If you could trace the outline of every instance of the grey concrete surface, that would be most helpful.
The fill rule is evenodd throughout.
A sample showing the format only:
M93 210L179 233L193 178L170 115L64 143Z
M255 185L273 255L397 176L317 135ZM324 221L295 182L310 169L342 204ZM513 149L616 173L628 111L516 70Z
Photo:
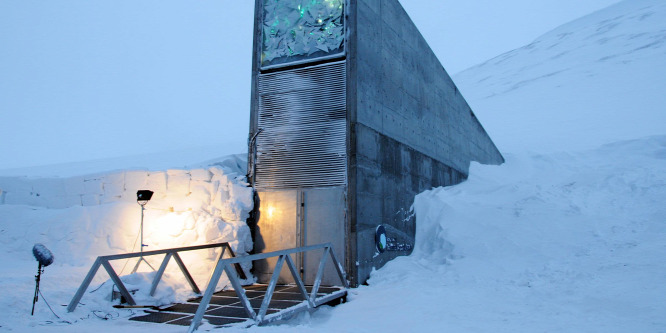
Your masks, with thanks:
M489 164L501 164L504 160L441 64L397 0L352 0L350 10L349 81L355 83L349 91L351 104L349 109L351 145L349 150L350 172L349 182L350 194L351 242L350 251L358 265L352 269L354 281L363 284L373 267L378 268L394 257L407 254L411 251L388 251L378 256L374 247L374 229L380 224L387 226L387 234L406 244L414 245L415 218L410 209L416 194L433 187L457 184L467 178L471 161Z
M411 209L415 195L430 188L458 184L467 178L471 160L486 164L502 164L504 159L427 43L397 0L348 0L346 21L347 39L345 43L347 68L347 161L346 210L344 216L345 238L345 268L353 286L364 283L373 268L379 268L394 257L410 254L413 247L417 221ZM256 0L257 7L253 69L252 106L250 137L257 131L257 95L256 78L261 72L259 67L261 34L261 0ZM405 247L401 250L388 251L378 255L375 248L375 230L378 225L384 225L388 236ZM282 70L309 65L295 64Z

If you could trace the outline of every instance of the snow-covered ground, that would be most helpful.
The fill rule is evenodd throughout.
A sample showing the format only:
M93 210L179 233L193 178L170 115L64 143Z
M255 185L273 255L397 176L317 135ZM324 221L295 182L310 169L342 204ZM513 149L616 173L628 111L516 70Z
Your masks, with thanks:
M461 73L455 79L477 115L506 157L504 166L472 165L470 179L461 185L424 192L415 199L417 231L416 247L412 256L399 258L373 273L368 285L351 291L348 303L334 308L323 308L313 314L304 314L285 324L265 327L231 328L227 331L291 332L298 331L346 332L666 332L666 147L666 4L661 0L628 0L557 28L530 44ZM118 250L130 247L136 233L117 235L115 241L94 236L110 232L110 226L90 221L137 221L138 207L129 199L106 203L106 195L98 193L100 204L48 209L38 200L30 206L11 204L10 191L0 207L0 284L4 293L1 299L0 331L73 332L151 332L156 327L127 321L130 311L115 311L101 295L88 294L86 305L68 316L60 305L67 303L88 267L84 262L103 250ZM73 324L62 323L39 301L35 317L29 317L36 265L29 248L38 240L54 250L56 260L43 277L43 293L57 312ZM208 164L191 169L221 168L230 190L242 185L242 171ZM210 195L195 209L228 223L235 219L214 212ZM161 291L165 301L180 295L182 286L173 280ZM226 203L242 202L247 194L237 192ZM86 225L88 232L70 227L65 221ZM162 332L182 332L182 327L159 327ZM169 195L176 206L184 193ZM18 178L13 174L0 183L0 187ZM145 275L134 275L137 286Z

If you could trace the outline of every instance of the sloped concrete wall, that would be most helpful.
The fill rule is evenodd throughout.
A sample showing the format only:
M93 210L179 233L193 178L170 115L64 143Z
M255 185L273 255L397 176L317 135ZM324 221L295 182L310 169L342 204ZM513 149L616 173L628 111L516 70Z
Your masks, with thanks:
M351 120L364 125L382 134L394 139L466 174L471 160L483 163L503 163L503 158L483 128L441 64L397 0L357 0L351 10L356 10L355 36L351 41L351 62L355 64L356 92L356 109Z
M409 245L414 243L415 218L410 209L415 195L429 188L456 184L467 178L471 160L486 164L502 164L504 159L479 122L451 79L418 30L397 0L352 0L350 11L349 73L350 91L350 174L349 181L350 197L351 239L348 248L357 259L353 268L355 283L364 283L373 267L379 267L396 256L410 253ZM406 250L386 252L378 256L374 246L375 227L384 223L389 237L406 246Z

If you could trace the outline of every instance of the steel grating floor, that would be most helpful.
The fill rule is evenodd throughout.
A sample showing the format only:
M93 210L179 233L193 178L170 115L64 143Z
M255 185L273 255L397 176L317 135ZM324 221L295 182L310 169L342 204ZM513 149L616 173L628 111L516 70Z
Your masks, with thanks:
M203 319L210 324L217 326L222 326L244 322L250 318L240 303L240 299L236 295L234 290L226 290L214 293ZM129 320L145 322L189 326L199 305L201 297L189 299L186 303L176 304L158 309L144 310L145 314L132 317ZM276 286L266 315L279 312L303 303L304 301L296 286L290 285ZM258 312L263 301L267 285L257 284L244 287L247 296L254 310ZM318 297L337 292L344 289L333 287L327 287L321 286L318 291ZM342 293L339 297L329 303L338 304L344 301L347 293ZM312 286L306 286L308 293L312 290Z

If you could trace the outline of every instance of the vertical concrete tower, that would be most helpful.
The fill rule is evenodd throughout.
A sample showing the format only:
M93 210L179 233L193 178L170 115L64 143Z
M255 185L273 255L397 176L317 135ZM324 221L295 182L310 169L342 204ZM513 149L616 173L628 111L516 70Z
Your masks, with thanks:
M397 0L255 0L255 33L252 74L252 96L249 157L250 182L257 192L256 209L250 221L257 253L327 242L332 242L337 257L343 262L352 286L364 283L373 267L378 268L397 256L409 254L414 246L415 217L410 208L416 194L433 187L457 184L467 178L471 160L486 164L503 164L503 158L426 42ZM314 280L320 253L308 253L295 259L307 284ZM254 269L260 281L269 280L274 262L256 262ZM379 225L386 233L388 243L383 252L377 248L375 239ZM327 276L334 277L331 266Z

